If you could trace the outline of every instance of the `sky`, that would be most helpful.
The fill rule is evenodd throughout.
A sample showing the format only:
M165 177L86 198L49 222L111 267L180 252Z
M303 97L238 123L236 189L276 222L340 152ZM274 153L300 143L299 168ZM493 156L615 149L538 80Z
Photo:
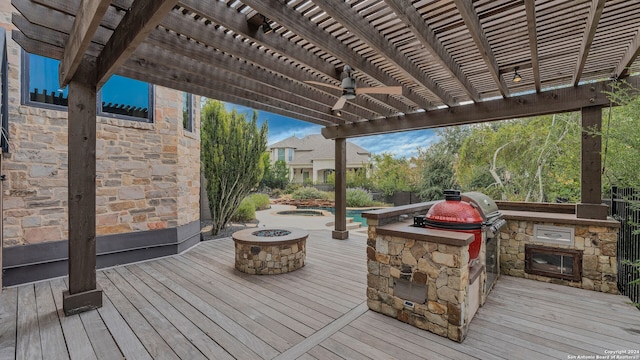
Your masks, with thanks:
M417 148L426 148L438 139L434 130L427 129L423 130L406 131L398 133L368 136L364 137L351 138L346 141L352 142L362 147L373 154L377 154L388 153L398 158L403 157L409 158L417 154ZM312 134L320 134L322 126L259 110L258 113L258 125L261 126L264 121L268 121L268 145L272 144L282 140L291 136L296 136L299 138ZM253 110L247 107L226 103L227 110L235 109L241 113L251 114Z

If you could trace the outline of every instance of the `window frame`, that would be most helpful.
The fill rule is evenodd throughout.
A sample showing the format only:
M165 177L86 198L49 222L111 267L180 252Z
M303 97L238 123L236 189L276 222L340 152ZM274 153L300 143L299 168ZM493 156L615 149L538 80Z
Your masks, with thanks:
M21 49L21 104L28 106L53 110L62 111L68 111L68 106L59 105L35 101L30 100L29 88L30 78L29 72L30 66L30 53L23 49ZM96 116L146 123L154 123L154 112L155 106L154 101L155 89L152 83L147 83L148 87L148 118L143 118L126 115L104 112L102 108L102 88L97 92L96 99Z
M6 31L4 28L0 28L0 116L1 120L0 127L0 145L2 153L9 153L9 148L8 105L8 59L7 50Z
M286 156L285 149L283 148L277 148L276 153L276 161L281 161L279 160L286 161ZM280 158L280 154L282 151L282 158Z
M194 98L195 98L193 94L187 92L183 92L183 117L184 115L184 105L185 107L184 96L188 96L187 104L188 110L188 127L184 127L184 117L183 120L183 130L187 131L188 132L194 132L194 120L195 116L194 111L195 113Z

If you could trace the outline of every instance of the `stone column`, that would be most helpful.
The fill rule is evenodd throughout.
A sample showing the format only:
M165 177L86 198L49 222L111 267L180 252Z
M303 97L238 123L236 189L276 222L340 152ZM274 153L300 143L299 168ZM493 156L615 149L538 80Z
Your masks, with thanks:
M578 218L599 219L607 219L608 207L602 203L602 170L601 153L602 143L600 134L602 121L602 111L601 107L589 107L587 108L582 108L582 126L581 157L581 202L576 205L576 214Z
M335 140L335 229L332 233L332 238L341 240L348 239L349 234L346 228L346 138L336 138Z
M83 62L69 85L68 120L68 177L69 237L68 245L69 251L69 290L63 293L63 309L66 315L70 315L102 307L102 290L98 288L96 278L96 100L96 72L95 63Z

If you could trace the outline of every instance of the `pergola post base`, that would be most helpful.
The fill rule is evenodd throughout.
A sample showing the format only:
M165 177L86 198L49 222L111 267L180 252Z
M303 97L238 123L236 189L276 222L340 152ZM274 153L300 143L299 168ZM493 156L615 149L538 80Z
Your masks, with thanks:
M66 316L68 316L95 309L102 307L102 290L98 285L96 289L86 291L72 294L68 291L63 291L63 310Z
M576 206L576 217L586 219L595 219L602 220L607 219L608 213L608 206L605 204L599 204L578 203Z
M349 231L347 230L333 230L332 233L332 238L334 239L341 240L345 240L349 238Z

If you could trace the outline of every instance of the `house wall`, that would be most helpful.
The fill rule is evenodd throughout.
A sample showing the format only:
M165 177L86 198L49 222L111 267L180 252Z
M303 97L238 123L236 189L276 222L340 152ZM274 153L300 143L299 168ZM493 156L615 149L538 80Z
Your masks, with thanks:
M97 118L96 224L98 255L102 249L107 253L145 246L171 246L170 254L176 252L199 241L200 142L199 97L194 100L194 129L192 133L182 128L182 92L155 86L154 93L154 122L150 123L103 117ZM25 263L51 262L51 257L67 257L60 244L68 238L67 178L68 174L67 151L67 112L31 106L22 105L20 95L21 49L11 38L8 30L9 96L9 120L10 152L3 156L1 173L8 179L3 183L4 253L14 255L12 262L5 261L5 278L9 270L17 270ZM3 3L0 7L0 26L11 29L10 12L15 10ZM107 266L112 262L120 263L118 259L97 263ZM30 251L25 245L37 245L37 250ZM141 257L150 257L153 251L149 251ZM140 258L133 256L129 260L134 261Z

